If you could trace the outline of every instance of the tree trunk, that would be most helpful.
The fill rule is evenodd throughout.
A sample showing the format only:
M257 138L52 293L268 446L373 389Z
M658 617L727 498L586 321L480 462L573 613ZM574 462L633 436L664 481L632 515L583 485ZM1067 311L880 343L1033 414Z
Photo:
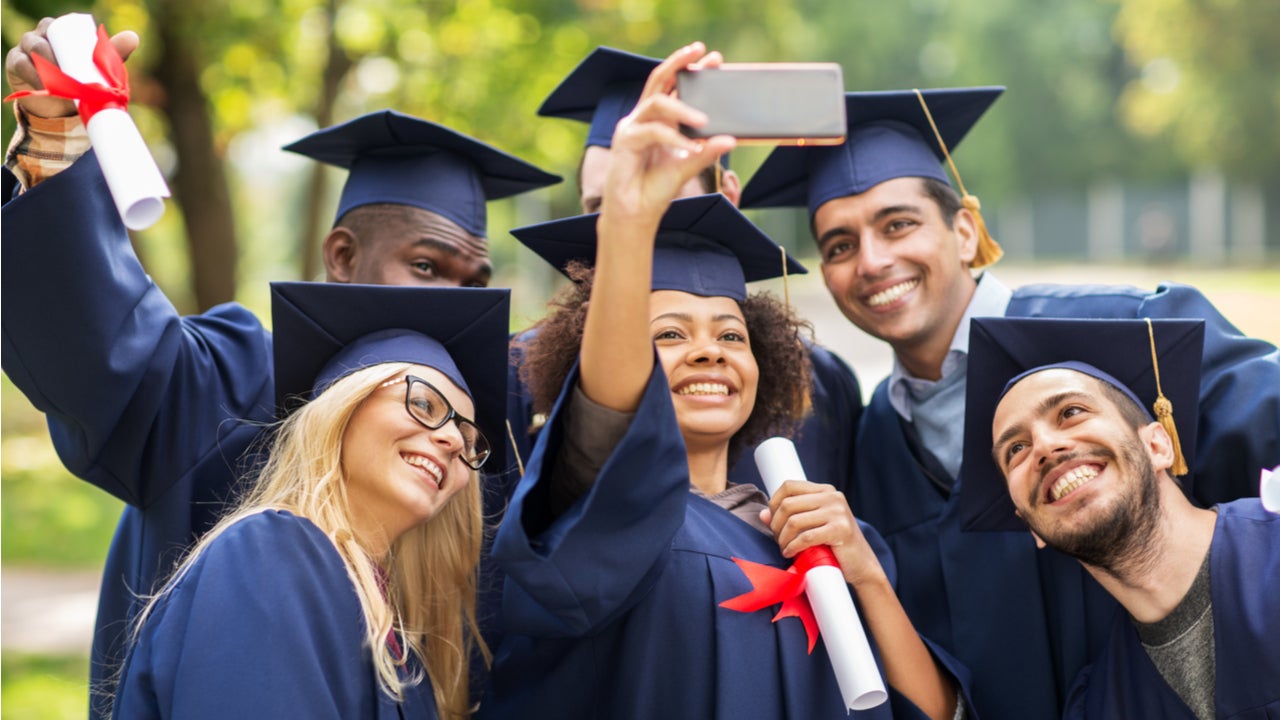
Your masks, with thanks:
M177 170L173 182L175 199L182 209L190 257L194 296L200 311L234 299L236 288L237 242L233 210L222 151L215 146L210 108L199 82L201 62L198 51L199 35L195 27L199 4L170 0L158 0L152 4L155 31L162 49L153 75L165 90L163 110L168 119L177 158Z
M302 234L298 241L300 245L301 275L304 279L315 279L323 270L321 259L321 242L325 230L330 227L329 208L324 204L328 194L328 175L326 165L316 162L312 168L304 206L305 220ZM318 127L323 128L333 125L333 110L342 81L353 65L351 61L338 42L335 31L337 0L329 0L326 6L329 29L327 38L328 58L323 72L321 89L314 112Z

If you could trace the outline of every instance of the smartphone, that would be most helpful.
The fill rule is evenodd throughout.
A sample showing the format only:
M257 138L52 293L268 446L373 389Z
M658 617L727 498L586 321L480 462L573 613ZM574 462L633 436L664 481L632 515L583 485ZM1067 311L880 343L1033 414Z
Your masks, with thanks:
M690 137L706 137L722 134L732 135L742 142L806 145L810 144L831 145L843 142L847 129L842 71L837 63L742 63L692 71L681 71L677 76L677 92L682 101L707 114L709 121L703 128L682 127L683 132Z

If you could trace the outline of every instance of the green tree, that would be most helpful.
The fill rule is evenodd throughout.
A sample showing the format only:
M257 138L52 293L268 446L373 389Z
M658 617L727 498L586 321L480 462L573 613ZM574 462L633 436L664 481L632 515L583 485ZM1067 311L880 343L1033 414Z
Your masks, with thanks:
M1280 4L1273 2L1243 2L1239 0L1121 0L1115 26L1116 37L1139 74L1126 85L1121 105L1126 125L1140 135L1170 141L1173 151L1189 165L1215 167L1230 177L1266 181L1280 181L1275 159L1280 156L1280 133L1275 132L1276 118L1280 116L1280 41Z

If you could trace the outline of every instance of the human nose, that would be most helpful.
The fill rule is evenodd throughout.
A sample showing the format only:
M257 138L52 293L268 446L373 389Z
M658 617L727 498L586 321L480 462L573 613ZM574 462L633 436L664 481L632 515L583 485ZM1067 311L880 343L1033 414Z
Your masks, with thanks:
M465 440L455 418L449 418L440 427L430 431L432 442L455 456L465 449Z
M894 258L886 242L874 233L865 233L860 242L858 256L858 273L865 277L876 277L884 273L894 263Z
M714 338L705 338L690 350L687 361L693 364L711 363L720 364L726 362L723 350Z
M1045 427L1032 430L1032 451L1035 464L1038 469L1043 468L1054 458L1070 451L1071 443L1067 435L1052 427Z

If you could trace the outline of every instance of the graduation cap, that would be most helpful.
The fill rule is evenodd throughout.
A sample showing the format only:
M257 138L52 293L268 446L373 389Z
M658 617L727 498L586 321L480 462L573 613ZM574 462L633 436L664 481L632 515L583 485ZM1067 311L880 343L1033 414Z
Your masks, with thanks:
M650 73L660 64L661 60L601 45L586 56L560 83L543 102L538 111L538 116L566 118L590 124L586 146L611 147L612 136L617 122L631 112L637 103Z
M807 206L811 220L818 208L829 200L860 194L883 182L900 177L932 178L950 184L942 163L950 163L966 207L974 212L981 226L978 256L972 265L977 269L998 260L1001 252L982 224L977 198L967 194L949 154L1004 90L1003 86L948 89L846 93L847 142L839 146L779 147L772 152L743 189L742 208Z
M440 214L473 235L486 236L486 200L498 199L561 182L561 178L482 142L438 124L390 110L381 110L317 131L283 148L350 171L341 196L336 219L357 206L378 203L406 204Z
M992 458L992 422L999 402L1012 386L1030 374L1053 368L1065 368L1089 375L1117 388L1163 424L1174 441L1175 456L1174 475L1185 474L1193 458L1198 419L1199 388L1204 331L1204 320L989 318L972 319L967 379L964 442L960 507L963 530L1011 530L1026 529L1016 516L1005 478Z
M652 289L679 290L703 296L725 296L741 301L746 298L745 283L793 274L805 274L807 270L751 222L724 196L717 193L675 200L661 220L655 242ZM594 266L597 243L596 229L598 214L590 214L527 226L510 231L522 243L563 272L571 261L577 260Z
M601 45L587 55L560 83L546 98L538 110L538 116L569 119L587 123L589 128L585 146L611 147L616 124L635 108L650 74L662 61L657 58L648 57ZM719 158L721 168L728 168L729 156L728 152Z
M416 287L307 282L276 282L271 284L276 403L279 414L286 414L350 373L376 364L408 362L436 368L473 399L476 423L490 441L493 453L487 467L505 469L504 448L510 289Z

